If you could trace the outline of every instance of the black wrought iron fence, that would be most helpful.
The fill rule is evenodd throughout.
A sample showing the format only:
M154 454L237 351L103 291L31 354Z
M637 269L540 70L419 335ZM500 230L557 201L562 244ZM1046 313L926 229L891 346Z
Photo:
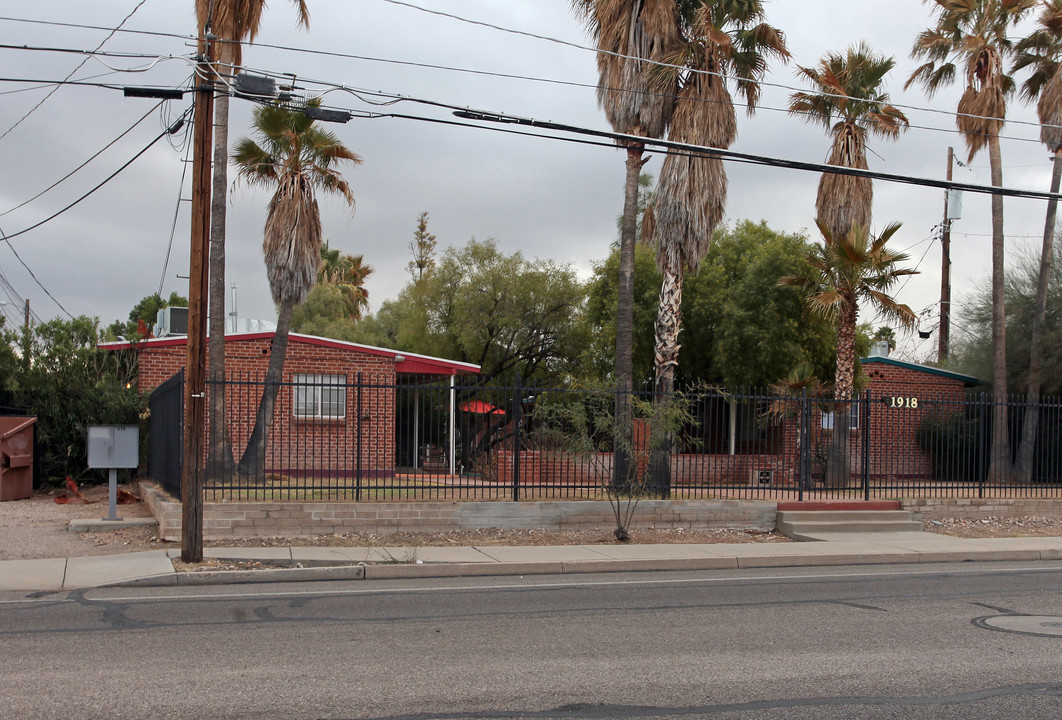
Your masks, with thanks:
M990 439L1001 405L982 395L935 397L872 397L868 392L851 401L774 394L750 389L704 389L675 396L664 403L650 393L633 394L634 417L627 433L612 415L616 395L606 390L512 386L490 387L412 379L395 384L393 375L302 373L288 376L276 388L276 402L265 440L255 430L257 412L266 387L259 379L236 377L225 382L227 424L207 427L207 499L302 500L507 500L604 498L610 492L637 492L672 498L732 497L773 499L1031 495L1062 496L1062 402L1051 398L1032 405L1017 397L1006 403L1011 453L1003 467L991 467ZM177 493L180 473L180 393L175 378L152 395L151 474ZM1035 411L1038 427L1027 463L1017 463L1024 422ZM614 454L623 448L632 459L629 477L614 477Z

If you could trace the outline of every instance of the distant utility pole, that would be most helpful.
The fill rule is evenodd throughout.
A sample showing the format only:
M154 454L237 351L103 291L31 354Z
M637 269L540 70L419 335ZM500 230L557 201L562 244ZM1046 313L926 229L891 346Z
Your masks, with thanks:
M188 327L184 398L185 416L182 473L182 534L181 557L183 562L198 563L203 559L203 478L205 473L203 451L205 424L206 352L206 320L205 303L208 293L208 271L206 261L209 240L212 142L214 93L212 61L213 40L208 23L199 42L199 54L196 73L197 83L194 120L192 197Z
M948 204L950 191L945 191L944 216L942 228L941 243L942 251L940 317L938 339L938 362L942 363L948 359L949 351L950 316L951 285L950 278L950 229L951 223ZM953 176L953 169L954 153L953 148L949 147L946 179L950 182Z

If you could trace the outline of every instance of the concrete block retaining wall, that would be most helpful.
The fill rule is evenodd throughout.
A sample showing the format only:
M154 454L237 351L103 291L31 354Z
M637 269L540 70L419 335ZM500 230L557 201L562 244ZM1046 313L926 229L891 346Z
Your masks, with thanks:
M916 498L901 500L901 506L923 520L937 520L949 518L981 519L994 516L1015 517L1037 517L1062 518L1062 498Z
M233 502L204 504L204 539L215 540L233 537L340 534L354 531L381 534L405 531L436 532L487 528L572 530L614 527L611 504L604 501L507 502L440 502L418 501L389 503L297 502ZM776 502L729 500L642 500L635 513L631 528L729 528L771 530L776 521ZM179 542L181 535L181 504L165 494L153 483L141 483L141 493L159 523L161 538Z

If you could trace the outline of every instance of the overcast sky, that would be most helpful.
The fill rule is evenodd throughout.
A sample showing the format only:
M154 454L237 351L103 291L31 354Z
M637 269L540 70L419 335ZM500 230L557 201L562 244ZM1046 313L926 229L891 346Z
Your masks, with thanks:
M346 173L358 200L352 215L339 200L321 198L325 234L336 248L363 256L377 270L368 283L373 309L403 286L417 215L426 210L441 247L494 237L503 249L572 264L585 278L613 243L622 202L624 154L615 149L405 119L359 118L330 128L365 161ZM311 0L311 28L299 31L290 2L272 0L257 42L244 52L244 64L252 71L295 74L297 86L320 92L325 83L604 130L609 129L596 103L594 54L586 49L495 29L491 25L589 47L592 43L564 0ZM63 86L15 128L11 127L55 87L17 80L62 81L84 56L28 48L95 50L109 31L24 22L15 19L115 28L135 8L122 29L187 36L194 32L193 0L55 0L32 4L0 0L0 44L18 49L0 49L0 159L0 229L10 236L58 212L129 161L190 105L190 98L168 102L83 169L47 193L13 211L116 139L158 102L96 87ZM22 320L21 298L29 298L35 315L45 319L68 313L124 320L137 300L158 290L187 294L190 176L180 194L186 133L159 142L85 201L0 247L0 307L14 323ZM794 62L773 68L755 117L740 111L736 151L821 163L830 144L826 131L783 113L792 89L804 89L793 70L862 40L898 61L887 87L913 127L897 142L870 140L872 170L943 180L949 144L967 161L952 115L959 90L947 89L931 99L901 87L916 64L907 57L915 34L932 23L928 7L918 0L766 2L769 22L785 31ZM904 287L898 298L925 315L923 329L936 328L940 283L939 225L943 215L943 190L876 182L873 226L903 222L896 240L923 272ZM777 231L811 230L818 174L729 163L728 220L764 220ZM191 72L189 42L181 37L118 32L101 49L158 56L90 58L72 79L123 85L181 86ZM240 317L275 318L259 247L269 193L236 185L230 197L227 284L237 283ZM952 233L954 294L959 303L990 270L989 196L967 194ZM1030 107L1013 100L1002 146L1005 186L1047 191L1051 167ZM1007 199L1006 230L1009 256L1040 247L1045 202ZM455 121L449 110L408 101L377 108L351 93L336 89L326 95L326 105ZM956 181L989 184L987 153L954 170ZM232 101L232 139L249 132L251 103ZM920 359L935 353L936 337L900 343L905 354ZM657 156L645 168L655 174L662 160ZM424 11L448 12L469 22Z

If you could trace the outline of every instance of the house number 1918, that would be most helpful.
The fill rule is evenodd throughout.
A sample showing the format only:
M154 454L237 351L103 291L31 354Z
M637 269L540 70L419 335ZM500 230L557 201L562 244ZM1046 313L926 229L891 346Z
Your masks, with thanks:
M884 398L886 404L889 408L906 409L917 409L919 402L917 397L890 396Z

